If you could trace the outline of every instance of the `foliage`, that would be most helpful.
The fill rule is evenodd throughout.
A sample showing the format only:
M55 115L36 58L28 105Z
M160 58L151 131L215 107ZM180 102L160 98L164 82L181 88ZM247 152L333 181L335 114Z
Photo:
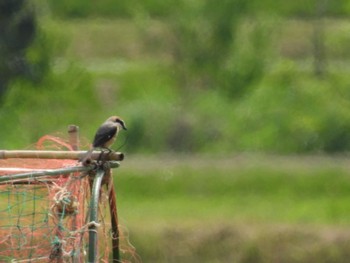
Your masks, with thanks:
M310 43L313 23L306 20L291 20L267 16L257 12L255 16L251 16L252 3L238 1L225 1L218 7L207 1L180 2L165 19L155 21L142 17L137 20L103 20L53 21L41 18L41 32L26 53L26 57L44 69L50 66L51 59L55 58L54 70L48 70L41 83L35 84L20 79L11 84L14 89L7 97L0 114L1 120L9 124L17 134L23 126L29 131L19 139L5 128L2 134L4 147L16 147L30 144L40 136L58 129L62 131L62 123L72 122L82 127L84 138L92 138L96 126L110 114L118 114L124 117L130 129L123 136L114 149L123 146L126 151L147 153L164 152L201 152L264 151L284 153L305 152L342 152L350 149L350 140L347 134L349 118L348 93L349 78L341 71L336 72L329 65L329 73L320 78L315 77L308 68L312 54ZM348 40L344 35L349 25L345 21L332 21L326 29L326 50L330 62L336 59L349 57ZM57 117L53 121L48 112L33 109L32 105L39 104L49 106ZM89 72L69 62L73 58L88 64ZM226 11L234 6L241 6L232 17ZM74 38L66 53L67 37ZM83 109L84 115L79 114L79 109ZM78 110L69 112L72 107ZM41 120L37 115L45 116Z
M254 20L250 25L251 29L244 32L246 34L239 35L237 31L242 22L242 17L248 13L248 1L234 0L227 1L222 1L218 4L211 1L203 1L199 4L195 5L184 2L179 7L171 21L172 26L176 40L174 63L176 66L180 81L179 86L189 89L195 87L203 89L208 88L222 90L227 97L234 98L239 98L247 91L249 85L261 77L264 70L264 56L257 56L258 50L262 49L266 41L266 37L264 37L263 29L260 25L259 21ZM238 47L243 42L251 44L245 48ZM242 41L241 37L247 37L249 41Z
M153 69L129 71L118 78L115 85L119 86L118 95L124 99L119 99L118 106L128 120L131 128L128 132L129 139L126 148L131 151L152 152L168 151L183 152L227 152L247 150L290 153L313 152L338 152L347 151L350 147L350 138L346 132L349 128L350 119L348 86L350 79L340 74L330 74L322 79L315 77L312 73L300 72L294 63L289 61L282 61L255 86L249 94L235 103L213 90L204 90L193 95L189 94L185 100L174 84L171 84L171 69L154 67Z
M257 86L252 95L241 101L237 108L237 125L241 129L237 132L240 139L240 144L243 149L261 150L266 149L279 152L300 152L317 151L336 152L348 150L350 146L350 138L345 131L349 130L350 117L349 104L350 94L347 87L350 83L350 79L334 74L321 79L315 77L311 74L302 73L297 70L292 63L282 63L273 74L269 75Z
M133 17L143 13L149 14L153 16L166 16L171 12L176 2L172 1L148 0L140 2L135 0L131 1L121 0L116 1L114 0L106 0L94 1L90 0L86 1L82 0L71 1L67 0L60 1L48 0L48 2L55 15L61 17L75 18L98 17Z
M90 118L96 118L97 112L100 106L96 99L96 95L93 89L91 77L82 69L78 66L73 64L61 73L52 73L47 75L39 85L26 80L18 80L12 83L9 91L5 98L0 114L0 120L7 124L0 130L0 136L5 139L1 141L0 148L22 148L29 145L45 134L52 133L59 131L64 134L66 133L66 127L70 124L88 123ZM62 127L62 123L66 125Z
M48 0L49 4L55 15L62 17L74 18L81 17L94 17L98 16L103 17L133 17L139 12L147 14L152 17L166 17L172 14L175 9L186 1L162 0L145 0L141 2L135 1L120 0L116 1L112 0L89 1L77 0L73 1L65 0L60 1ZM246 3L249 10L256 10L266 12L271 12L280 14L284 16L300 16L307 17L314 16L318 9L322 5L326 15L331 16L348 15L350 11L348 0L329 1L325 0L309 0L305 1L301 0L282 2L270 0L253 0ZM225 4L234 4L238 0L232 0L228 1L223 1L218 4L211 4L214 9L219 7L221 3ZM204 1L198 0L187 1L187 2L194 6L201 5ZM226 12L237 12L232 9L227 9ZM248 1L241 1L242 3Z
M347 0L332 1L326 0L306 0L308 1L300 0L286 2L282 2L270 0L265 0L261 1L252 1L250 6L254 9L263 11L268 12L272 12L283 16L308 18L320 15L317 13L321 12L327 16L341 16L349 14L349 8Z
M349 80L342 70L336 73L330 62L329 71L323 78L315 77L309 68L312 52L307 49L303 50L304 61L300 55L292 56L277 52L293 45L297 49L304 46L311 31L310 23L303 21L273 20L257 18L264 22L261 28L256 28L257 21L251 18L242 19L236 34L240 39L232 48L235 67L239 72L249 72L249 68L254 69L255 64L262 60L264 70L256 73L257 78L248 85L242 85L245 89L241 96L235 100L231 100L223 86L211 89L199 85L187 87L179 86L178 75L171 60L168 64L148 49L148 39L143 43L139 34L149 36L147 31L138 32L132 22L128 23L124 20L98 21L98 28L91 23L75 22L67 23L66 27L79 32L84 29L85 34L74 34L75 48L70 50L70 55L82 52L77 44L91 37L93 32L106 32L102 37L107 42L117 41L121 28L128 28L128 38L123 38L123 43L138 43L136 52L120 52L124 45L117 49L104 49L101 41L90 41L90 53L85 50L80 55L88 65L94 65L91 74L94 79L99 100L104 106L99 119L94 120L96 124L83 124L88 138L92 138L95 126L110 114L118 113L127 120L129 128L115 147L116 150L125 143L123 150L130 152L152 153L159 152L203 152L262 151L290 153L299 152L343 152L349 149L346 123L349 115L347 99L349 95L347 91ZM341 27L331 24L328 42L336 44L346 55L346 42L341 36L348 27L348 23L336 21ZM160 26L157 20L156 25L160 30L154 38L169 37L164 43L172 43L167 24ZM327 50L334 54L335 46L327 44ZM172 49L164 48L158 54L166 54ZM268 43L262 43L267 35L269 39ZM250 48L255 42L259 42L256 48ZM273 22L279 24L271 30ZM96 57L104 58L105 63L100 59L96 61ZM118 34L112 35L113 27ZM338 56L328 58L331 62ZM284 33L278 36L278 30ZM300 42L293 42L296 37ZM139 58L134 54L142 54ZM114 55L117 60L111 60ZM149 26L154 25L150 20ZM186 73L191 75L192 71Z
M26 51L33 41L37 32L35 15L34 10L24 3L26 2L22 0L11 1L13 0L0 1L0 80L0 97L3 97L9 82L18 77L26 77L32 79L37 75L33 68L35 64L28 60L26 56Z

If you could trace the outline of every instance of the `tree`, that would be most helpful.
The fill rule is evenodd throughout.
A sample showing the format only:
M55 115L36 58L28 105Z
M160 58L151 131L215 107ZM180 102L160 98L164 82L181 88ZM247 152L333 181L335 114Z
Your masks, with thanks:
M2 99L7 89L10 82L15 78L22 77L30 79L34 78L34 74L33 69L34 65L30 63L26 57L26 52L35 38L37 31L36 19L34 9L24 0L0 0L0 99Z
M263 63L264 57L260 54L263 46L263 31L257 27L258 23L252 23L254 28L250 33L249 37L250 39L243 44L237 37L238 30L246 14L252 10L248 1L242 0L224 0L217 2L209 0L194 2L189 3L185 1L178 5L172 24L173 31L177 41L175 46L174 59L177 74L180 81L180 86L187 89L200 88L217 88L230 98L234 99L239 98L247 92L248 88L255 80L260 78L262 74L264 65ZM244 46L249 41L249 50Z

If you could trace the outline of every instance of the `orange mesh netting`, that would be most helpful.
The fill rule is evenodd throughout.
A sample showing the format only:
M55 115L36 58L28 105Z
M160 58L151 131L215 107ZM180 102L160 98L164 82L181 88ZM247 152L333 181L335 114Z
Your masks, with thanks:
M89 197L89 184L87 179L78 179L79 174L71 173L70 174L47 177L33 180L29 179L23 179L19 181L7 181L0 185L0 262L74 262L84 262L84 248L86 241L84 227L86 220L87 205L86 201ZM65 167L76 166L77 162L73 160L41 159L8 159L0 161L0 176L12 174L32 169L52 169ZM43 149L49 145L59 149L72 150L70 146L63 140L53 136L45 136L37 142L37 149Z
M12 180L0 182L0 262L72 262L76 263L87 262L88 241L89 217L89 210L91 183L89 177L76 172L72 172L67 174ZM124 239L112 234L110 207L112 211L112 215L116 216L115 194L112 181L110 180L109 189L102 188L100 193L98 229L98 251L97 262L112 262L113 239ZM30 171L75 167L79 164L76 160L56 159L29 159L13 158L13 159L0 159L0 176L16 175ZM36 150L72 150L72 146L62 138L47 135L39 139L35 146ZM124 257L123 262L136 262L140 261L134 249L125 238L121 251Z

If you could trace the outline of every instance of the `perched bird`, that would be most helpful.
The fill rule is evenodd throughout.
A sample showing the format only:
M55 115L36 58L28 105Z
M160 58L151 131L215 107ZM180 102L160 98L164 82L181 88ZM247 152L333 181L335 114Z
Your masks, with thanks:
M106 149L111 152L112 150L109 148L115 141L119 131L122 129L127 130L126 126L124 122L120 117L116 116L111 116L99 127L94 137L93 143L92 144L92 148L79 160L83 163L87 163L85 162L90 159L91 155L95 148L99 148Z

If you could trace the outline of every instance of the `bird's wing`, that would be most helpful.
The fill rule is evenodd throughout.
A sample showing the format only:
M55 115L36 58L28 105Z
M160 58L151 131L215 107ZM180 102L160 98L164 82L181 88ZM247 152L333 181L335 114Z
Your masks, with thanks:
M105 125L107 126L101 126L96 133L93 143L93 147L102 147L110 140L115 136L117 131L117 127L115 126L109 126Z

